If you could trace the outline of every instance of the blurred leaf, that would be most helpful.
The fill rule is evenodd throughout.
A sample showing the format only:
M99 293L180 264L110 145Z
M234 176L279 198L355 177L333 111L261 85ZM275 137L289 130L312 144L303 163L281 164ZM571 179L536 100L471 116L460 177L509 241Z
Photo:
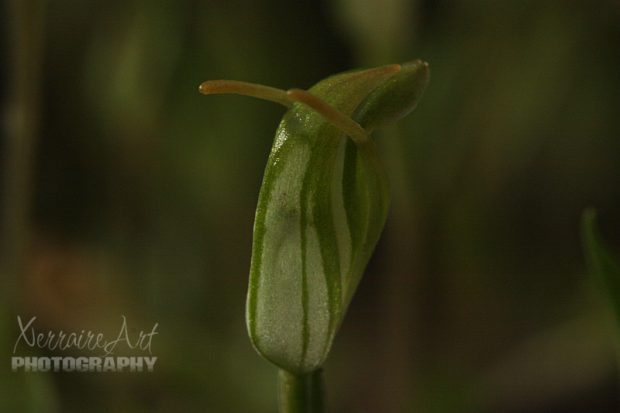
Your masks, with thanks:
M616 320L619 333L620 331L620 268L617 262L613 257L602 240L596 222L597 217L596 212L592 209L586 209L582 216L582 237L584 244L585 253L588 263L589 271L596 281L599 287L607 297L614 313Z

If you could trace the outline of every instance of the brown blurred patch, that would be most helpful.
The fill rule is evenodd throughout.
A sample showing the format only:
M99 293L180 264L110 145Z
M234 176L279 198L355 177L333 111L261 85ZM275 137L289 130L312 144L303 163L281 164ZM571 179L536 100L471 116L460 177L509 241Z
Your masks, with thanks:
M35 316L49 328L69 328L76 325L83 325L85 321L99 319L106 308L110 308L112 295L101 276L101 268L95 252L59 239L42 236L37 236L28 252L21 280L21 299L18 306L22 314Z

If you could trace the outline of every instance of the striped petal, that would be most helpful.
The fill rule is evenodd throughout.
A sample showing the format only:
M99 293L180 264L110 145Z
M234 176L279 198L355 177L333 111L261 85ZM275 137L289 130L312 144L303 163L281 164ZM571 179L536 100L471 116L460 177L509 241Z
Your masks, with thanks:
M295 373L309 372L319 368L326 358L338 328L384 226L389 202L389 191L384 171L372 140L355 143L317 113L303 105L295 104L284 116L278 130L265 172L256 214L247 306L247 321L250 338L257 351L276 365ZM379 117L393 116L381 111L373 102L382 100L371 93L395 76L390 66L332 76L318 84L309 91L351 118L362 108L360 119L373 121L373 112ZM374 100L368 103L369 95Z

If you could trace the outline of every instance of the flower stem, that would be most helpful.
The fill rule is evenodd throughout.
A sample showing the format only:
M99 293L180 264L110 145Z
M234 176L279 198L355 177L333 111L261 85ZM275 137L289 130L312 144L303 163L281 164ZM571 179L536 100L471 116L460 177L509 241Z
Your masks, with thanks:
M322 370L317 370L310 373L299 375L280 369L278 377L279 409L280 413L324 413L324 398Z

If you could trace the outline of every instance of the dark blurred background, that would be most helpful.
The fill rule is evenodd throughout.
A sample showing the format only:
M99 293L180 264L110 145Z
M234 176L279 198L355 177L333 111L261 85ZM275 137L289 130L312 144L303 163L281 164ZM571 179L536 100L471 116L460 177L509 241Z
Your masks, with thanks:
M306 87L338 71L423 58L431 64L431 82L419 108L396 126L375 133L392 182L393 201L389 222L325 367L330 412L497 413L620 412L618 375L609 310L586 273L579 234L579 216L587 205L598 208L603 236L620 253L620 2L613 0L582 1L484 0L354 0L320 1L143 0L73 1L15 0L2 2L3 135L1 144L2 244L0 307L0 412L275 412L275 369L256 355L245 334L244 311L254 211L263 171L282 107L237 96L203 97L196 86L206 79L231 78L282 87ZM93 330L119 324L122 313L139 329L161 324L152 350L159 358L154 374L11 373L8 363L17 334L16 315L36 316L39 329Z

